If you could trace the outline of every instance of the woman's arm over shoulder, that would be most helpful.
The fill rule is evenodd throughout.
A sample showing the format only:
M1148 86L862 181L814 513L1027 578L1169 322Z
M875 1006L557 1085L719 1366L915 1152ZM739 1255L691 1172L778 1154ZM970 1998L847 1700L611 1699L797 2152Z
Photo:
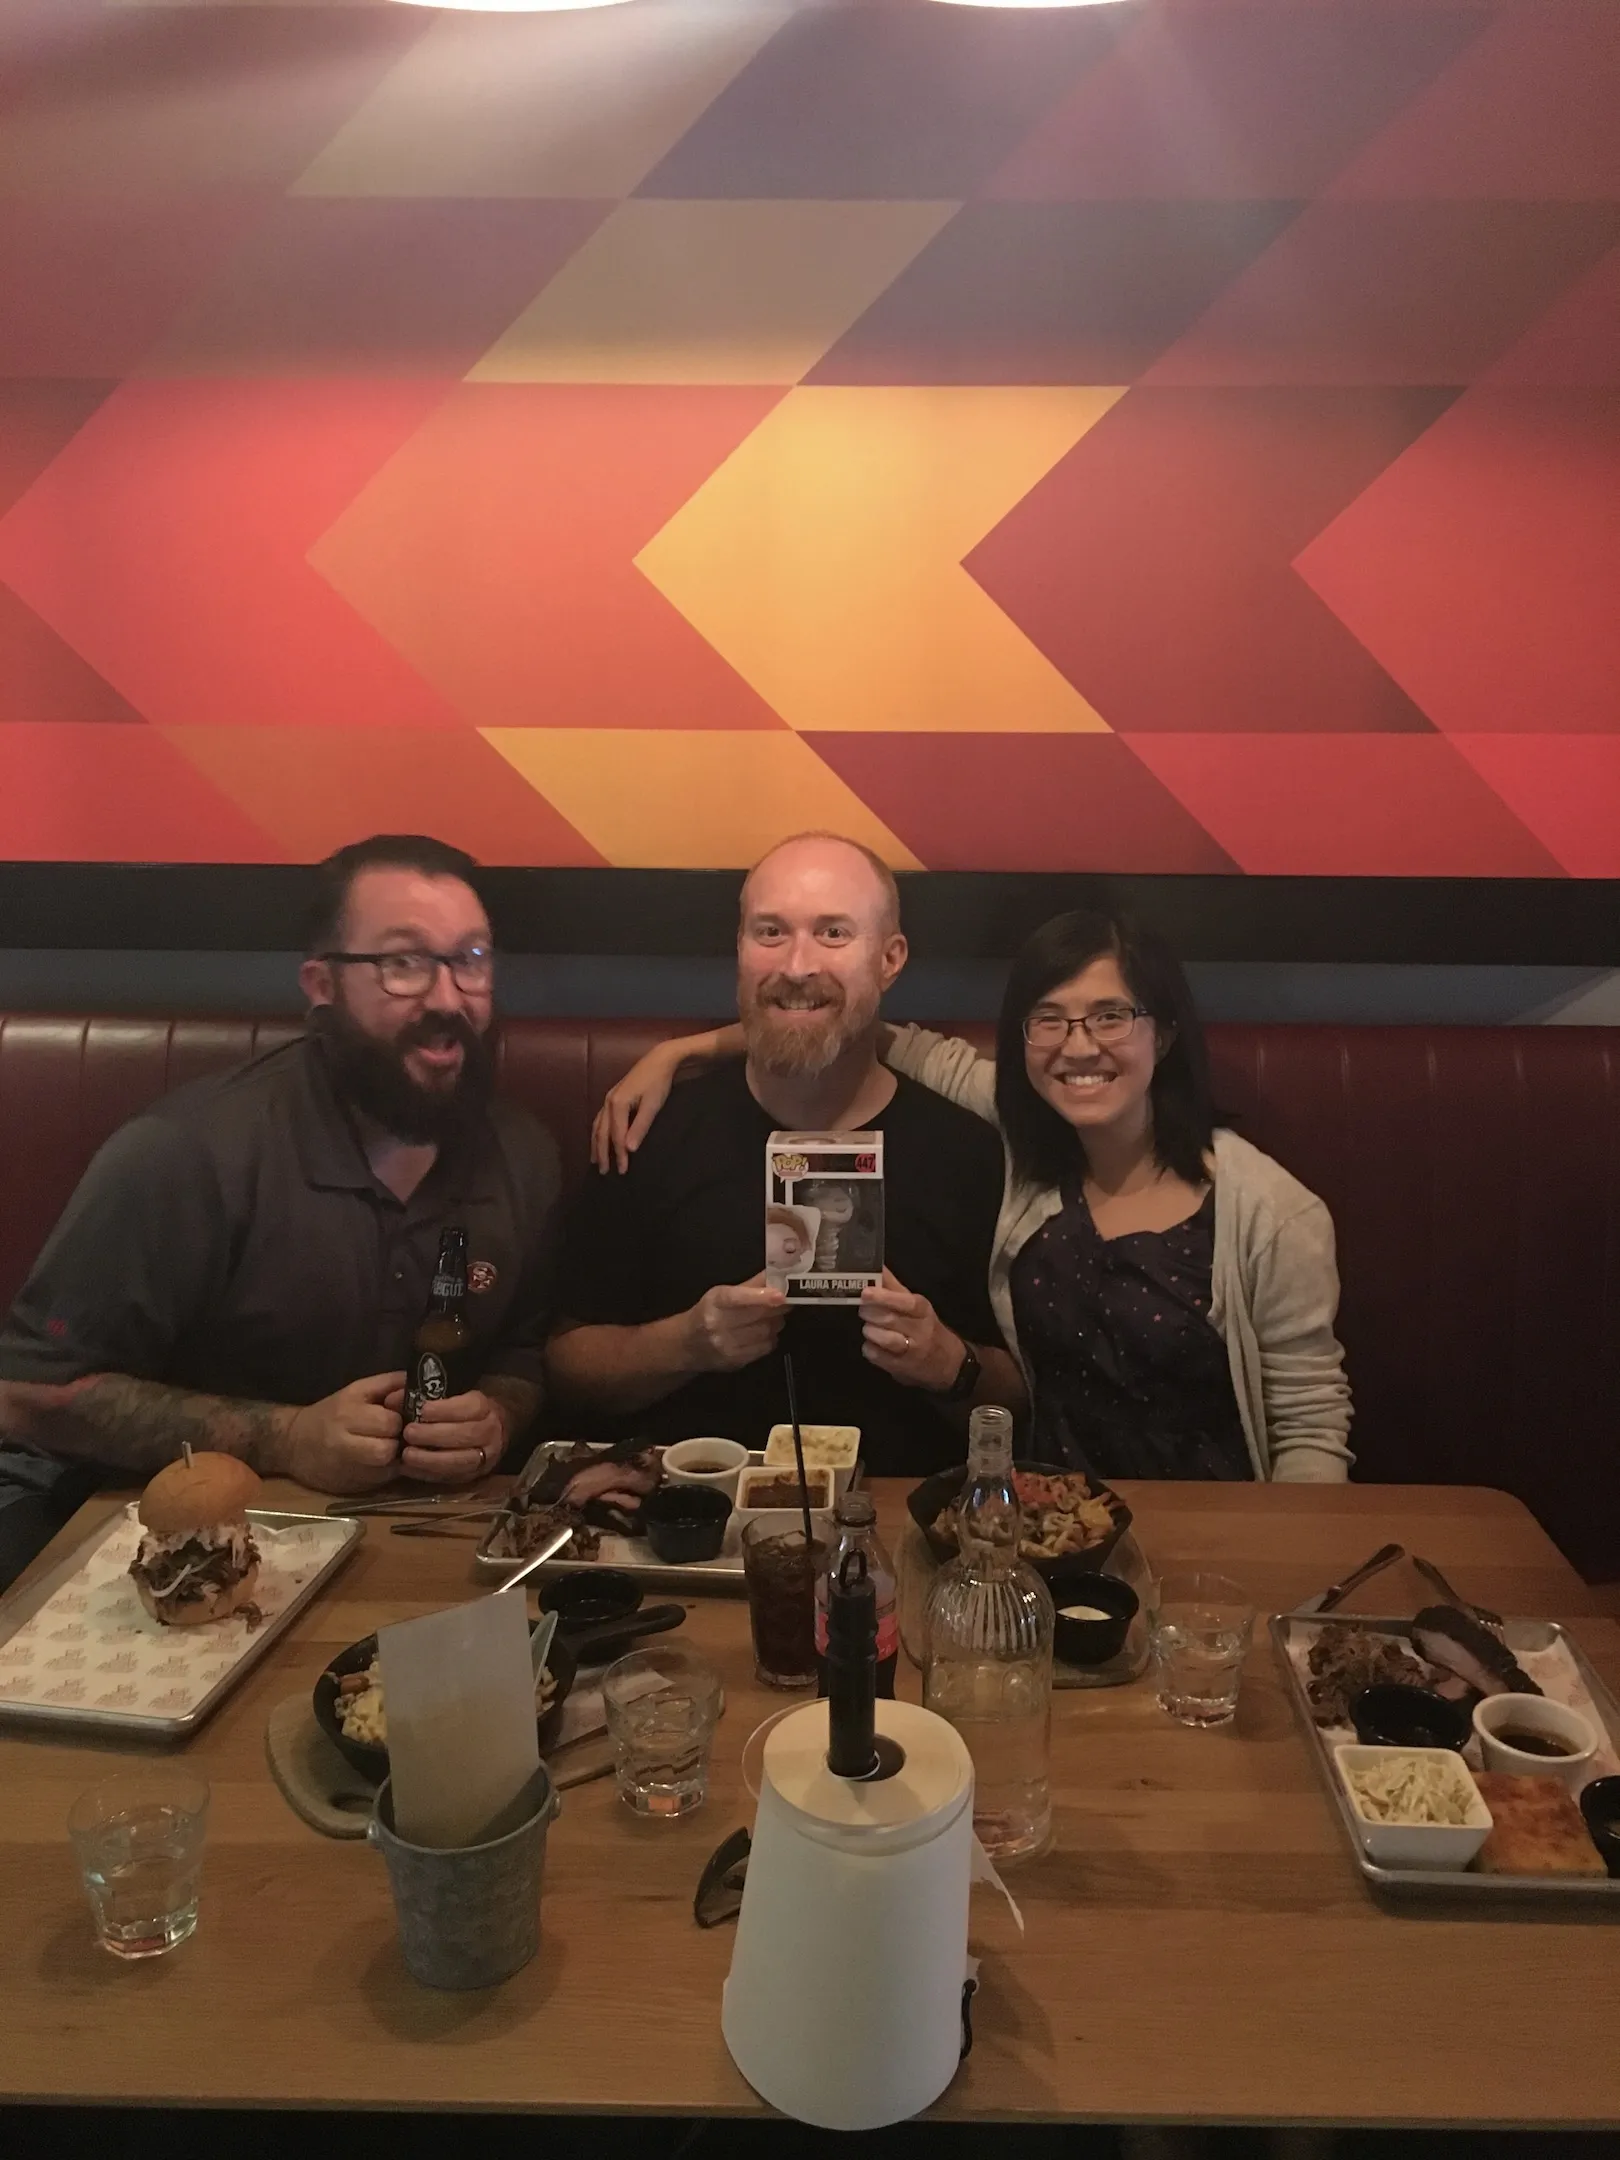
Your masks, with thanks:
M913 1024L889 1026L885 1060L895 1069L994 1125L998 1123L995 1104L996 1064L963 1038L944 1036Z
M1272 1479L1281 1482L1343 1482L1354 1460L1347 1441L1352 1412L1343 1351L1333 1330L1340 1296L1333 1225L1325 1204L1299 1189L1305 1203L1283 1213L1252 1255L1251 1311L1258 1342Z

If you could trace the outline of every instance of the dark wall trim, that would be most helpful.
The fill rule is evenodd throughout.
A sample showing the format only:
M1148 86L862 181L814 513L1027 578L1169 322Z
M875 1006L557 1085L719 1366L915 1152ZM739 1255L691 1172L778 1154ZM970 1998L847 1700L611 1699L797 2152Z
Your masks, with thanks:
M924 872L903 878L907 927L918 958L1001 960L1010 955L1033 926L1059 910L1111 898L1155 923L1188 961L1350 962L1620 966L1620 880L1325 879ZM0 944L8 948L283 951L294 941L310 873L299 867L0 863ZM685 956L725 953L733 940L738 879L735 872L494 869L486 876L498 938L511 951L543 954Z

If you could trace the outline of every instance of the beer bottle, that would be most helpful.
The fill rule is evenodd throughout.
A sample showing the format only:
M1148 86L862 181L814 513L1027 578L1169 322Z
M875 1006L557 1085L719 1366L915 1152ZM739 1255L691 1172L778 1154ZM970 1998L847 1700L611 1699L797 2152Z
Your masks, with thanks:
M455 1362L472 1340L467 1314L467 1232L454 1226L443 1231L429 1299L414 1336L411 1369L405 1397L404 1422L408 1425L420 1417L423 1403L444 1399L456 1391Z

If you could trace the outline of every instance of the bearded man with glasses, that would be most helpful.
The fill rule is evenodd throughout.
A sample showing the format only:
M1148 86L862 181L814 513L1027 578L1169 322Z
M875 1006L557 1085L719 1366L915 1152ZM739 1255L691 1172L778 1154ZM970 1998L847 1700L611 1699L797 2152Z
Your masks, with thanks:
M145 1479L189 1443L338 1494L362 1493L399 1474L436 1485L466 1485L493 1469L538 1411L559 1161L552 1138L521 1108L493 1097L490 1048L495 966L489 925L470 856L426 836L379 836L347 847L320 866L299 979L310 1009L305 1036L230 1073L183 1088L124 1125L96 1155L0 1330L0 1586L9 1580L96 1483ZM467 1384L405 1426L401 1409L412 1334L428 1298L442 1228L465 1227L469 1265Z

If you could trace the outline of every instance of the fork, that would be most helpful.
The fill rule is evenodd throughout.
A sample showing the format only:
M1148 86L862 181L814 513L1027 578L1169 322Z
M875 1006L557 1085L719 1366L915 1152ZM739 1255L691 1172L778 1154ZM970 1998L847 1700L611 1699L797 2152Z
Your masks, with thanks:
M1448 1603L1475 1618L1481 1625L1500 1635L1505 1623L1502 1614L1462 1598L1437 1567L1431 1561L1412 1555L1412 1565L1442 1596Z

